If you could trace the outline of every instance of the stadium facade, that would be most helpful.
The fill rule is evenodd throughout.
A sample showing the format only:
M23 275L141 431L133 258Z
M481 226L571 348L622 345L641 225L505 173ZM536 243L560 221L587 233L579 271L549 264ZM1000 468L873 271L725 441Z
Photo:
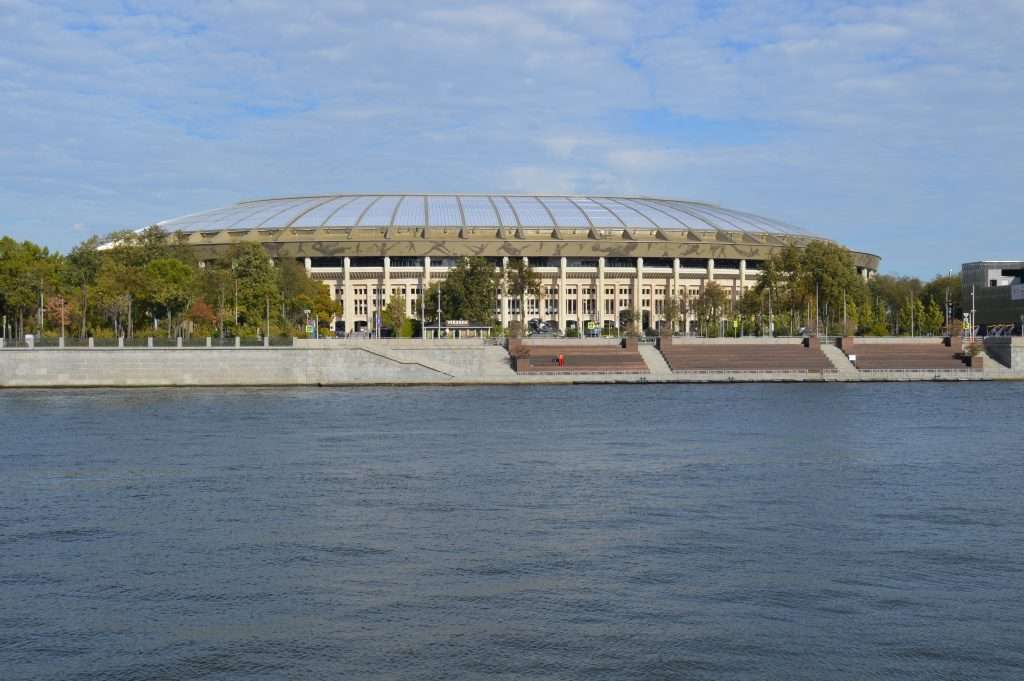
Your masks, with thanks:
M443 279L461 256L483 256L501 268L517 257L526 261L541 278L540 294L528 296L524 316L518 298L502 290L496 302L496 316L504 326L516 319L551 321L562 329L617 326L623 310L640 310L645 329L661 325L666 298L695 298L710 281L718 282L734 301L757 282L763 262L789 245L803 246L821 238L786 223L705 203L644 197L479 194L340 194L255 200L157 223L165 230L184 233L185 243L197 250L200 260L223 258L240 241L260 242L274 258L295 258L341 302L343 311L335 326L340 332L364 329L393 296L405 296L408 316L419 317L421 293L430 282ZM853 252L856 267L865 280L878 270L879 258L869 253ZM687 318L686 329L696 323Z

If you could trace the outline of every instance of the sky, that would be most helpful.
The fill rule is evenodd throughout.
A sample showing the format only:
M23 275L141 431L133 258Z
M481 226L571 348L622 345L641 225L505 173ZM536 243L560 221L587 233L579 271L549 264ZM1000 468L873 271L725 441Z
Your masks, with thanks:
M1024 49L1024 0L849 2L802 0L689 1L527 0L504 2L349 0L214 0L210 2L43 2L0 0L0 233L65 251L85 238L254 198L341 192L456 192L602 193L702 200L779 219L881 257L884 272L927 277L976 259L1024 259Z

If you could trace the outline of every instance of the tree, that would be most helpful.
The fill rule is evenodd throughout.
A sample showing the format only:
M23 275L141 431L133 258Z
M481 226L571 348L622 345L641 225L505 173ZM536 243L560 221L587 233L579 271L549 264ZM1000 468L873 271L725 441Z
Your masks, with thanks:
M448 319L461 319L493 325L496 321L494 312L498 286L498 276L492 264L482 257L470 257L460 259L454 268L450 270L447 277L439 286L441 292L443 315ZM436 300L436 289L432 286L427 290L428 301Z
M621 331L627 335L634 336L639 335L639 325L641 321L641 315L631 308L619 310L619 324Z
M676 296L669 295L665 298L663 310L663 315L668 326L670 332L673 333L677 330L677 324L686 312L686 301Z
M698 297L695 304L695 310L704 335L709 336L719 336L719 323L722 317L727 297L725 289L715 282L711 281L706 283L704 289Z
M150 262L145 269L147 288L147 299L161 311L167 320L168 338L176 335L177 329L174 324L174 318L188 308L193 298L193 270L183 262L172 258L162 258Z
M404 296L398 295L390 298L381 313L382 321L382 326L391 330L392 334L397 337L408 337L412 335L406 323L408 320L406 313L406 300Z
M916 297L912 297L905 301L903 305L900 309L899 315L900 333L907 335L923 335L923 326L926 321L925 309L920 299Z
M305 311L309 310L312 318L318 321L318 325L329 324L332 318L343 313L340 303L331 299L329 289L321 283L312 279L307 275L304 267L294 260L286 259L280 262L277 267L279 287L281 296L282 318L294 325L304 324L305 318Z
M506 271L508 277L509 293L517 298L520 303L520 321L526 322L526 300L528 295L538 295L540 291L541 279L534 269L521 259L517 258L511 261Z
M261 245L254 243L243 243L238 246L233 254L232 263L237 290L239 320L240 324L259 329L266 317L268 308L271 312L279 310L282 298L279 286L278 277L266 251Z

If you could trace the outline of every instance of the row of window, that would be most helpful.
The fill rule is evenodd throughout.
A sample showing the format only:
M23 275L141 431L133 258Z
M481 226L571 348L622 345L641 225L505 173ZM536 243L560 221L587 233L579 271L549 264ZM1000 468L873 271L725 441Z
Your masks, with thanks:
M364 257L354 256L349 258L350 268L384 267L384 257ZM422 257L390 256L390 266L398 268L407 267L423 267L424 261ZM311 266L317 268L342 268L344 259L340 257L311 257ZM621 258L607 257L604 262L607 268L635 268L636 258ZM529 257L529 264L533 267L560 267L559 257ZM567 267L598 267L598 258L567 258ZM644 267L659 268L672 268L673 258L644 258ZM702 269L707 266L707 259L695 258L680 258L680 268ZM457 258L431 256L431 267L454 267L457 263ZM715 262L716 269L740 269L740 261L733 259L720 259ZM747 270L760 270L762 264L760 260L747 260ZM496 266L501 266L504 259L500 257L485 258Z

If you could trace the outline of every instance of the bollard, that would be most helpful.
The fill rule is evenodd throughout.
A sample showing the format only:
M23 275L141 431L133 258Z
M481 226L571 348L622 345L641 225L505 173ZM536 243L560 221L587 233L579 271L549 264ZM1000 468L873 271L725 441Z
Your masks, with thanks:
M58 346L62 350L65 346L65 339L62 335L59 339ZM3 346L1 345L0 345L1 348Z
M179 335L176 340L176 347L180 350L183 346L182 339Z
M147 337L147 347L151 349L153 348L154 344L153 338L151 337Z
M269 348L270 342L269 336L264 336L263 341L263 347L265 348Z
M118 348L123 350L124 346L124 337L119 335L118 340Z
M5 346L5 338L0 338L0 349L3 349Z
M237 336L235 338L235 348L239 348L241 347L241 343L240 338L241 337Z
M25 337L27 347L30 349L34 349L35 345L35 340L34 335L28 334Z
M206 347L211 349L212 345L212 337L208 336L206 339Z
M88 340L88 348L93 349L95 346L95 340L93 337L89 337Z

